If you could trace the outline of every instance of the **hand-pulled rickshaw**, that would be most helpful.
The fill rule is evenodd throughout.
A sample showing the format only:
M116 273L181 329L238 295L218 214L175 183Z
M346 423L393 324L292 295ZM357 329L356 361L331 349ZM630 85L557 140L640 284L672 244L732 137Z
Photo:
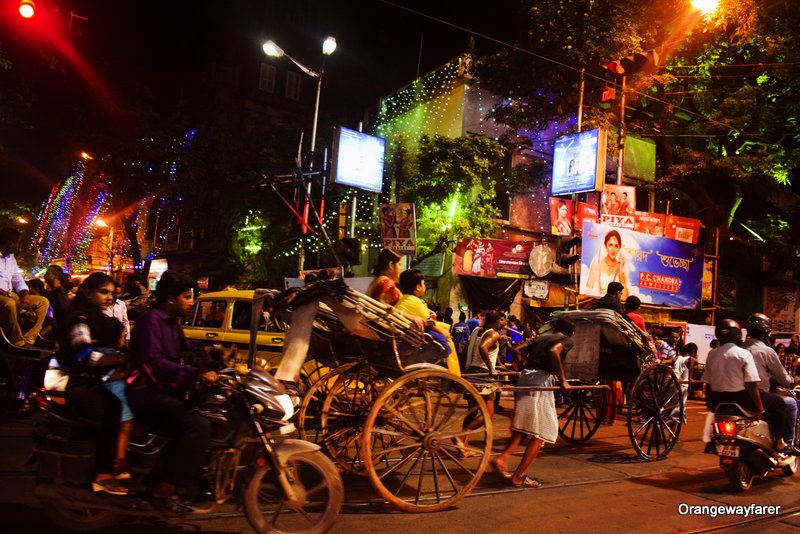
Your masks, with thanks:
M278 321L299 330L294 312L313 302L307 354L319 363L317 378L306 387L296 423L302 438L319 444L345 472L366 475L379 494L398 509L415 512L430 512L445 509L465 497L477 485L491 457L493 429L486 405L475 387L487 386L487 377L463 377L450 373L444 364L445 349L402 313L347 286L343 281L322 281L278 294L255 291L254 310L260 310L266 297ZM601 380L633 381L628 419L630 439L639 456L647 460L664 458L677 440L685 413L678 380L670 368L657 364L655 348L645 335L613 311L562 311L576 322L575 345L565 361L566 371L576 388L569 391L569 406L560 413L560 436L575 443L588 440L599 428L606 400ZM495 383L497 390L515 388ZM476 420L467 427L464 421Z
M685 409L680 382L670 367L658 364L655 347L647 335L613 310L602 309L589 311L581 310L558 312L554 315L566 315L574 320L576 327L573 336L575 345L565 359L565 374L578 385L598 384L602 381L620 381L624 384L630 384L627 426L631 443L639 456L647 461L665 458L676 443L685 419ZM608 397L603 389L588 388L571 390L559 417L559 436L573 442L583 442L592 437L601 425L607 406Z
M271 305L279 318L284 311L292 314L291 331L299 328L297 310L309 303L316 302L307 354L330 369L305 391L296 424L302 438L319 444L344 471L366 475L380 495L393 505L405 511L430 512L447 508L466 496L478 482L489 461L493 434L487 408L474 386L467 380L449 372L445 364L445 349L400 312L347 286L341 281L322 281L274 295ZM257 291L253 309L260 309L262 294ZM475 421L464 429L465 419ZM468 396L477 402L467 403Z

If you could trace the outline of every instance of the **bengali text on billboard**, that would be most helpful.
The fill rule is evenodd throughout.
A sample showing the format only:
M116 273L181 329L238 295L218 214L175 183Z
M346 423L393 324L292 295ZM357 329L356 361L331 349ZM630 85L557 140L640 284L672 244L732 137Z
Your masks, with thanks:
M704 259L702 247L666 238L585 221L582 235L580 293L589 296L599 297L605 294L608 284L613 281L621 282L625 288L623 298L632 295L638 296L642 303L684 308L694 308L700 305L703 275Z

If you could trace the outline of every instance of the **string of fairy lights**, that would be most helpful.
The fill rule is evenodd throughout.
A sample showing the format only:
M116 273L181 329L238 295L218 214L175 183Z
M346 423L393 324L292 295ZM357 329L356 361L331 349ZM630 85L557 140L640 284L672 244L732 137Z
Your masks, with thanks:
M67 272L86 272L98 263L90 254L98 249L94 245L106 230L101 229L100 221L112 214L113 200L107 177L101 171L87 175L86 161L80 160L74 164L67 177L53 188L50 195L40 211L37 228L32 239L33 250L40 251L36 263L38 271L53 263L61 263ZM138 207L133 217L139 243L152 243L144 253L143 261L151 259L160 253L167 244L180 219L182 198L168 195L147 195L137 201ZM190 130L173 144L164 148L165 158L163 167L169 181L176 182L179 171L186 165L179 154L193 145L196 134L196 130ZM130 256L130 245L124 232L119 232L120 240L110 241L104 253L110 256ZM144 172L153 173L159 170L149 163ZM131 162L127 164L131 169L143 163ZM136 179L132 173L128 178Z
M469 74L471 58L466 54L382 100L374 133L387 139L389 145L401 134L414 144L424 135L441 135L455 138L470 132L496 137L505 132L505 127L485 118L489 111L498 104L497 97L479 87L479 81ZM62 258L68 270L78 272L90 268L89 254L91 243L98 237L97 220L110 213L112 196L102 172L86 177L86 162L78 161L60 185L54 188L40 213L39 224L33 240L34 249L41 251L37 265L42 267ZM143 260L151 259L163 251L180 220L182 199L166 195L150 195L140 200L134 217L138 241L143 244ZM349 218L355 198L355 222L352 235L369 247L380 248L377 208L379 202L389 201L388 194L380 195L335 185L331 189L338 193L337 201L344 204ZM574 118L561 123L551 123L545 131L528 132L524 130L518 133L530 139L530 149L520 158L551 156L554 139L560 135L574 131ZM528 214L546 214L528 219L529 229L548 233L549 229L548 191L539 187L525 197ZM166 149L162 170L173 183L186 162L179 155L194 143L196 132L191 130ZM292 240L276 257L295 257L302 253L315 254L328 250L328 243L317 230ZM329 235L335 240L340 224L338 207L328 205L322 222ZM123 231L120 244L112 253L129 256L129 245ZM143 172L157 172L155 168L149 167ZM144 163L131 162L131 169ZM248 251L255 253L255 246Z

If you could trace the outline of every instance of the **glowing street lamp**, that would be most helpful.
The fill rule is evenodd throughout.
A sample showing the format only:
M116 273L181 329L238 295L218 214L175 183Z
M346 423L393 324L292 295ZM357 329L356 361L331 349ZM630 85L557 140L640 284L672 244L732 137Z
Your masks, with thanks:
M308 75L317 80L317 89L314 112L311 136L311 145L310 150L313 154L315 150L316 134L318 118L320 97L322 80L324 69L324 60L319 72L312 69L303 64L288 54L272 40L268 40L262 45L262 49L267 56L274 57L286 57L292 61L295 65ZM337 43L334 37L329 36L324 40L322 48L323 56L327 57L332 54L336 49Z
M104 228L109 228L108 238L109 258L109 273L113 272L113 264L114 250L113 246L114 242L114 227L110 225L103 219L96 219L94 223L97 227Z
M692 0L691 5L706 15L710 14L714 12L718 6L718 0Z

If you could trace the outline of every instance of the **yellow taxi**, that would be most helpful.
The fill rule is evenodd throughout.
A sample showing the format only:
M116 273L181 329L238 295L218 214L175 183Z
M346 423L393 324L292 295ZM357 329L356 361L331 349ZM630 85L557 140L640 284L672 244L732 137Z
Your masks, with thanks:
M250 342L250 325L254 290L227 290L205 293L196 299L193 310L183 321L184 332L188 339L198 341L205 346L219 344L225 347L236 345L239 359L246 360ZM266 312L259 321L256 345L256 359L260 366L268 369L277 366L280 361L285 335L270 319Z

